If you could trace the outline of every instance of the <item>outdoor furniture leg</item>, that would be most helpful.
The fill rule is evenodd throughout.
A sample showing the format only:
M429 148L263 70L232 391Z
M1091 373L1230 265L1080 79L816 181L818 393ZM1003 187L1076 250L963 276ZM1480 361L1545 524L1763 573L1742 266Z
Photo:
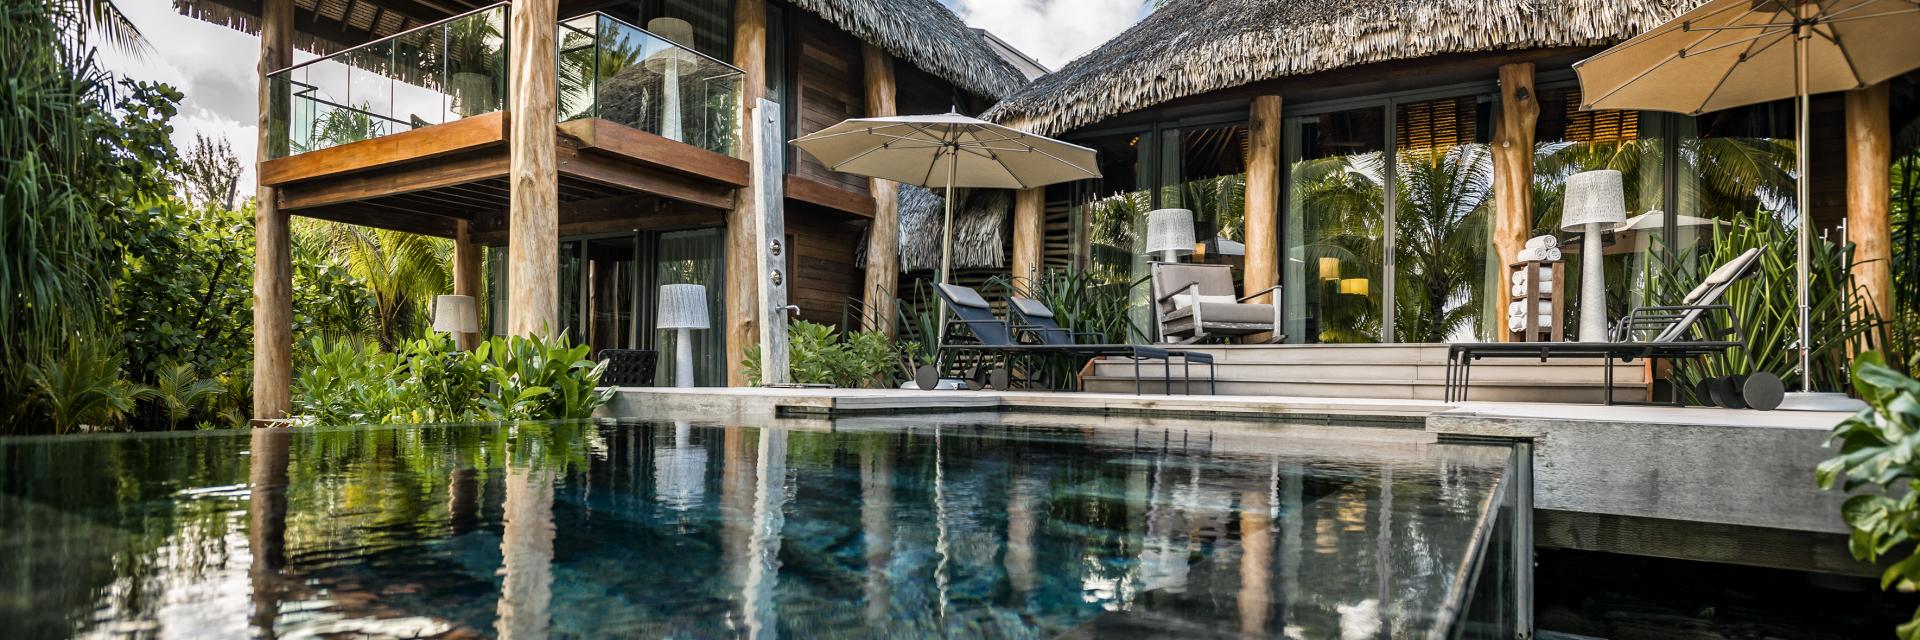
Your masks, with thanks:
M1183 362L1183 395L1191 395L1191 360L1186 356L1182 356Z
M1209 379L1209 395L1217 395L1217 362L1210 360L1208 363Z
M1132 360L1135 386L1135 392L1137 396L1142 394L1141 385L1140 358L1135 357L1130 359Z
M1613 363L1612 356L1603 357L1604 374L1603 372L1603 404L1610 406L1614 404L1613 383Z
M1163 395L1171 395L1171 355L1163 359Z

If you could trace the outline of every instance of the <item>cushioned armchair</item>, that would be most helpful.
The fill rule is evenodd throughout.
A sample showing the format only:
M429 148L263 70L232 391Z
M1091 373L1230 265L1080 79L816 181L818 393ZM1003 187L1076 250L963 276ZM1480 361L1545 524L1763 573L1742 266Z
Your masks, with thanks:
M1268 343L1276 343L1285 339L1280 330L1280 305L1248 302L1271 293L1276 300L1281 287L1275 286L1236 298L1231 266L1208 264L1156 263L1151 264L1151 285L1152 305L1162 342L1185 344L1216 336L1240 336L1269 333Z

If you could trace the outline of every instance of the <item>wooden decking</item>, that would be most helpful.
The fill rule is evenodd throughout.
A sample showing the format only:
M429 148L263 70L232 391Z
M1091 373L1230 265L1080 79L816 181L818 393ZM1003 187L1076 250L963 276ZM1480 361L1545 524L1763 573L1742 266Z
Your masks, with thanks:
M454 237L459 222L469 222L473 241L484 244L505 241L509 192L508 112L496 112L264 162L260 166L261 183L277 188L279 208L296 215L444 237ZM590 118L557 123L556 169L559 177L559 231L562 236L637 229L672 229L722 224L736 189L746 186L750 169L746 161L603 120ZM788 176L788 192L794 200L826 208L854 218L871 218L875 207L873 198L798 176Z

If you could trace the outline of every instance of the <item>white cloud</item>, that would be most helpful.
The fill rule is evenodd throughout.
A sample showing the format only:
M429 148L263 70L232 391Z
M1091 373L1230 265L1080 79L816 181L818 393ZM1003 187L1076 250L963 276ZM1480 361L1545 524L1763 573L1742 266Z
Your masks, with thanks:
M193 143L196 133L227 139L242 162L242 185L252 185L257 141L257 83L258 37L175 13L169 0L121 0L115 3L127 14L151 44L142 57L126 54L107 46L98 53L102 64L120 78L164 82L182 91L185 96L178 115L173 120L175 145L183 152Z
M961 18L971 26L986 29L1055 71L1068 62L1120 33L1143 17L1146 12L1143 0L946 0Z

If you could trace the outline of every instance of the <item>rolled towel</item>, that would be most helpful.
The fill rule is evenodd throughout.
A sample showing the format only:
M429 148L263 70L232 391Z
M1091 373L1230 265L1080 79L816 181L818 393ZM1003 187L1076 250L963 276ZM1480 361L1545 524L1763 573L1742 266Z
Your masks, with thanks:
M1525 309L1525 300L1516 300L1509 303L1508 317L1524 317ZM1552 314L1552 302L1543 300L1537 302L1537 308L1536 313L1540 314L1544 316Z
M1560 251L1557 247L1541 247L1537 248L1527 248L1520 251L1517 257L1521 261L1557 261L1561 259L1562 255Z
M1528 275L1533 269L1519 269L1514 271L1510 277L1510 281L1514 284L1520 285L1524 285L1528 283ZM1554 272L1550 269L1540 269L1540 278L1543 283L1552 281Z
M1558 241L1556 236L1550 235L1544 235L1531 238L1525 242L1524 248L1529 249L1541 249L1554 248L1558 246Z
M1510 290L1513 297L1523 297L1527 295L1527 285L1525 283L1512 285ZM1554 282L1550 280L1540 282L1540 291L1541 295L1552 294Z
M1525 317L1509 317L1508 322L1509 330L1514 332L1525 331ZM1537 329L1547 329L1552 327L1552 317L1543 315L1536 318Z

